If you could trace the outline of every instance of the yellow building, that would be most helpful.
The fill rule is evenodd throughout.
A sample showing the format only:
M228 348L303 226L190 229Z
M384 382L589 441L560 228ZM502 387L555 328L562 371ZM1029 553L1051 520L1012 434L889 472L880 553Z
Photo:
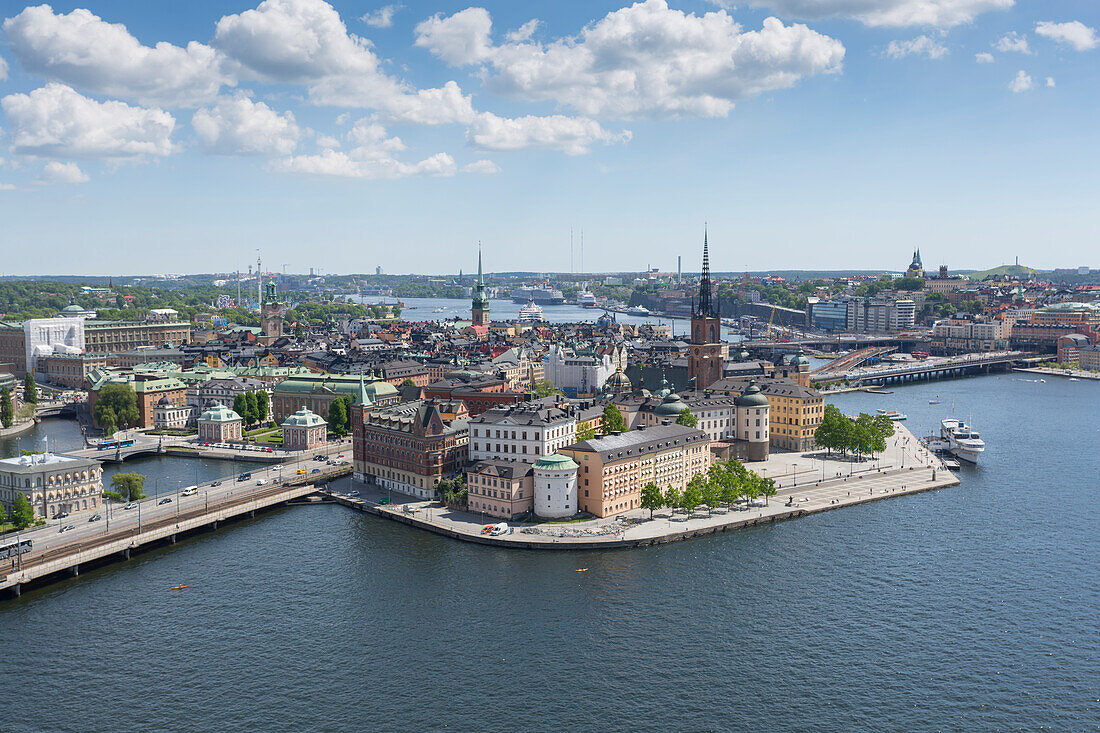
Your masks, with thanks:
M821 393L790 378L756 378L756 384L767 398L770 408L770 445L773 449L793 451L811 450L815 445L814 434L822 422L824 402ZM724 379L711 386L710 392L734 394L741 394L748 388L749 379Z

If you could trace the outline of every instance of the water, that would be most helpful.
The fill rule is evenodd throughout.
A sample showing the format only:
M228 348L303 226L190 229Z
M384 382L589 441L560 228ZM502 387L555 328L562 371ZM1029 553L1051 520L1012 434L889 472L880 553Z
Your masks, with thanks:
M962 471L962 486L830 512L780 524L641 550L559 554L500 550L458 543L334 506L287 507L0 603L0 687L10 702L4 731L174 730L279 731L327 730L632 731L638 730L903 731L1084 731L1100 729L1100 583L1097 576L1098 384L1052 380L1037 385L1006 375L896 388L893 395L850 394L834 398L846 412L898 409L928 430L949 412L970 416L989 445L982 465Z

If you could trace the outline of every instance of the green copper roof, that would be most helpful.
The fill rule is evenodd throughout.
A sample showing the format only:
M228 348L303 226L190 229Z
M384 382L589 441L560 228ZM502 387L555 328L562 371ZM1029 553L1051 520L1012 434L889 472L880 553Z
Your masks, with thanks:
M580 468L574 460L567 456L556 453L550 455L541 457L534 465L534 469L553 470L557 471L568 470L574 470Z
M739 407L767 407L769 403L765 395L762 394L758 386L753 381L743 394L735 399L735 405Z

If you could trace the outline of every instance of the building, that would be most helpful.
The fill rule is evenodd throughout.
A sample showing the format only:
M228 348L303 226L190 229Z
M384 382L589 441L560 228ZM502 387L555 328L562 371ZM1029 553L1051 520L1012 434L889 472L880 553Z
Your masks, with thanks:
M519 404L531 399L531 393L509 390L505 379L488 375L458 375L432 383L422 389L422 396L429 399L460 400L465 403L471 417L479 415L487 410L500 406Z
M841 298L826 300L820 300L816 298L808 298L807 307L809 311L809 319L811 328L827 331L843 331L847 329L848 315L848 298Z
M282 447L286 450L311 450L327 443L327 422L318 415L303 407L284 421L281 426L283 438Z
M711 393L740 396L746 394L754 382L768 403L767 426L770 450L802 451L814 449L814 434L822 421L824 405L822 394L816 390L798 383L792 379L783 377L759 377L749 378L740 377L723 379L711 387ZM755 412L749 416L753 419L752 429L755 434Z
M482 270L482 258L479 244L478 263L478 277L472 293L472 326L488 326L490 322L489 313L490 307Z
M187 402L186 397L186 386L179 378L168 376L159 376L154 374L136 373L132 385L136 395L139 422L137 427L144 428L152 428L155 424L155 408L162 399L167 399L173 405L185 406Z
M703 389L722 378L725 364L728 357L728 346L722 342L720 308L718 301L712 298L707 237L705 232L702 271L700 282L698 302L692 304L691 317L691 337L688 366L689 379L694 389Z
M114 356L99 354L72 353L55 353L37 356L35 378L38 383L47 384L74 389L83 389L88 375L96 369L113 365Z
M683 490L692 477L707 470L711 461L710 441L703 431L674 424L657 426L594 438L561 448L558 452L577 464L577 485L579 510L601 517L611 516L640 507L642 487L651 482L664 489L670 486Z
M0 503L9 515L13 507L17 492L23 493L39 518L55 518L59 512L71 513L96 510L102 506L102 471L100 463L94 459L73 457L46 451L40 454L15 457L0 460Z
M186 389L186 402L193 410L195 416L211 405L217 403L229 405L234 403L237 396L246 392L255 392L266 391L270 399L273 386L268 382L249 377L232 376L234 377L212 377L206 380L192 382Z
M915 325L916 305L912 299L894 299L883 297L868 298L860 296L843 299L847 306L847 319L846 330L855 333L869 333L911 329Z
M554 344L550 348L544 360L544 377L551 382L568 397L575 398L595 395L601 389L606 381L617 369L610 353L599 355L586 351L577 351L565 346Z
M490 459L475 462L469 468L466 479L467 493L467 510L473 512L504 519L512 519L533 511L532 477L532 465L516 462Z
M910 278L924 278L924 270L919 250L919 248L914 251L913 260L907 269L905 275Z
M192 415L192 408L186 404L174 404L169 397L164 396L155 404L153 412L153 427L158 430L175 429L185 428L190 422Z
M576 515L578 510L578 473L579 465L570 457L555 453L540 459L534 463L531 473L532 492L534 513L541 518L564 518Z
M242 418L230 408L220 404L216 404L200 414L196 422L198 430L198 438L199 442L222 443L243 440L242 425Z
M943 354L970 353L1008 350L1009 345L1007 334L1011 327L1006 321L970 315L963 315L936 321L933 326L930 347L934 353Z
M1094 345L1084 346L1078 349L1078 365L1080 369L1090 371L1100 371L1100 345L1092 344Z
M278 383L272 393L272 415L275 422L280 423L303 406L320 415L328 416L331 403L342 396L350 398L353 405L360 404L364 395L369 401L369 405L386 406L400 402L401 396L397 388L383 380L368 381L363 375L308 374L295 376Z
M469 419L469 456L472 461L498 460L531 464L565 446L576 442L577 417L557 407L530 403L508 407L494 408Z
M387 489L426 499L433 498L439 480L460 474L467 459L468 428L466 408L461 403L447 404L422 399L379 408L356 404L352 410L354 473L355 480L373 483ZM445 413L456 416L451 421L444 418Z
M272 342L284 335L284 308L282 303L277 301L276 285L274 281L269 280L266 286L266 293L260 305L260 314L261 330L268 343Z
M25 346L25 367L28 372L35 372L37 365L37 358L55 353L74 354L84 351L86 339L85 328L85 319L80 317L63 317L59 318L31 319L24 322Z
M81 319L84 326L84 350L89 353L102 354L119 353L142 347L172 347L190 342L190 323L185 321L165 322L143 321L105 321Z

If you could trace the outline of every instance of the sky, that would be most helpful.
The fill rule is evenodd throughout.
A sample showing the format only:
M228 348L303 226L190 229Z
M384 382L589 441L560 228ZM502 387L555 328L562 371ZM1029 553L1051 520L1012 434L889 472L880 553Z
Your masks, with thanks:
M0 10L0 274L136 274L234 271L263 258L265 271L448 273L474 270L480 240L487 271L630 271L648 268L697 270L706 225L714 271L785 269L904 269L919 246L926 268L979 269L1015 261L1038 268L1100 265L1100 3L1089 0L690 0L511 2L326 2L322 0L110 1L25 6L8 0Z

